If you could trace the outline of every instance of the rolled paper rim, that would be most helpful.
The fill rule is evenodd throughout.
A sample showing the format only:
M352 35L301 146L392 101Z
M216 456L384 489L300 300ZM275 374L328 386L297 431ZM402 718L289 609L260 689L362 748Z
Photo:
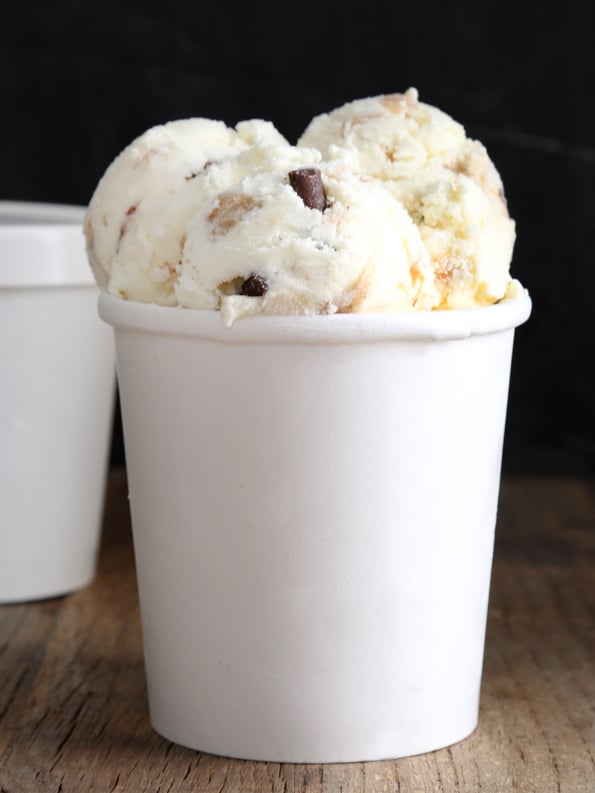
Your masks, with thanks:
M397 313L372 313L294 316L260 315L239 319L230 328L224 325L219 311L174 307L129 301L101 292L99 299L99 313L102 319L117 329L171 336L202 339L230 344L296 343L301 344L334 344L401 341L413 342L448 341L510 330L524 323L530 315L532 304L528 294L491 305L466 309Z

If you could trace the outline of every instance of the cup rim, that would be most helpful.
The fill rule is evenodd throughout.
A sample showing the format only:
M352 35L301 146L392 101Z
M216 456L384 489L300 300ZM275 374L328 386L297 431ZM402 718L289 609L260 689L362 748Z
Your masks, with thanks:
M75 224L82 224L86 210L85 206L52 203L21 201L10 201L0 200L0 229L6 226L15 227L36 225Z
M510 330L524 323L531 313L532 303L528 293L488 306L438 311L285 316L263 315L244 317L229 327L224 325L219 311L159 305L125 300L102 291L99 298L98 307L100 317L117 330L125 330L157 335L200 339L230 344L269 343L330 344L393 341L424 342L462 339Z
M0 289L43 287L96 286L87 257L83 232L85 207L31 203L27 202L0 202Z

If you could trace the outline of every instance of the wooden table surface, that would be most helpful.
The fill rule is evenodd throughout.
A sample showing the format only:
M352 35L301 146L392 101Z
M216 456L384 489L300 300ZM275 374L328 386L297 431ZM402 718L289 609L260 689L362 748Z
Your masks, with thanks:
M247 762L221 758L178 747L157 735L149 726L125 476L119 469L110 474L98 578L80 593L39 603L0 606L0 793L56 792L61 793L213 791L266 791L284 793L384 791L392 793L504 793L510 791L545 793L595 793L595 479L506 479L502 486L490 607L479 727L470 738L445 750L396 761L327 765L297 765Z

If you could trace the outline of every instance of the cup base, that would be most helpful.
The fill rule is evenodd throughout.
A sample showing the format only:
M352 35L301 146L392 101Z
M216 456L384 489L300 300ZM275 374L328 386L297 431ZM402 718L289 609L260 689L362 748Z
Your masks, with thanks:
M383 739L374 740L367 736L362 736L361 746L340 745L336 743L336 733L331 734L326 745L319 739L316 746L295 747L291 750L276 750L272 745L258 748L253 745L243 747L236 744L212 743L207 740L194 741L188 734L184 735L166 727L163 729L152 717L151 725L156 732L167 740L189 749L232 759L257 762L304 764L328 764L370 762L396 760L441 750L459 743L471 736L479 725L477 716L470 724L460 725L458 730L452 730L439 734L429 729L422 735L408 736L407 740L393 742Z
M0 588L0 604L7 605L60 598L78 591L91 584L95 577L96 569L94 566L85 572L77 571L77 576L73 578L65 578L61 572L54 581L52 576L49 580L31 582L20 580L16 586L5 589Z

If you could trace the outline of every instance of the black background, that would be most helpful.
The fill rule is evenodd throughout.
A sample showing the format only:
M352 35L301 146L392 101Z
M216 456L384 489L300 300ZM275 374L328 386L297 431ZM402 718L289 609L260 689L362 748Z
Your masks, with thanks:
M13 3L2 11L0 35L2 122L0 126L0 198L86 204L100 176L118 151L149 126L176 118L203 115L233 124L247 117L269 118L293 142L312 116L355 98L417 87L422 101L439 106L465 125L467 133L484 141L503 178L511 213L518 225L513 272L529 288L534 302L533 318L517 332L504 463L506 473L581 473L595 470L595 413L592 406L594 334L592 310L595 261L594 223L595 143L595 4L590 0L558 2L371 2L359 5L256 3L236 7L226 2L174 2L42 0ZM117 422L112 458L122 460L121 429Z

